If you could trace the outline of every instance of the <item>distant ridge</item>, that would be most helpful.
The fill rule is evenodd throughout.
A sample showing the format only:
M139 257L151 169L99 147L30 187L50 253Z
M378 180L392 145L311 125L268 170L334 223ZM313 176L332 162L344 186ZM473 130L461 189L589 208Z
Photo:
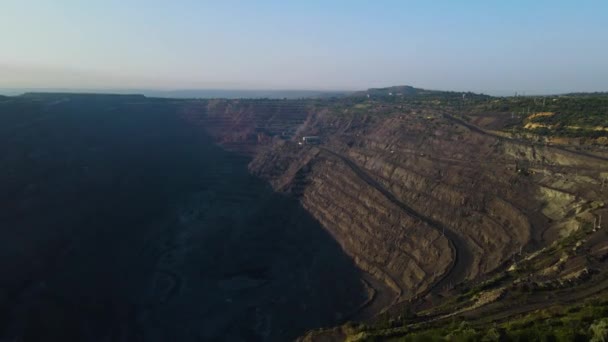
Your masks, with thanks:
M191 90L159 91L150 90L146 91L142 91L143 94L154 97L177 98L190 98L211 99L215 98L232 99L260 99L264 98L273 99L287 99L318 98L341 97L348 95L351 92L341 91L329 91L307 90L234 90L212 89L193 89Z
M55 98L59 97L82 98L101 98L99 97L108 98L121 98L140 99L144 99L147 97L141 94L116 94L94 93L82 93L60 92L27 92L19 96L25 98Z
M241 90L209 89L158 90L148 89L61 89L38 88L20 89L0 88L0 93L11 96L28 95L26 96L45 94L65 94L63 95L90 94L143 95L147 97L182 99L216 99L220 98L227 99L292 99L315 98L343 97L352 93L352 91L298 90Z
M492 97L488 95L469 92L444 91L438 90L429 90L406 85L399 86L394 86L382 88L371 88L365 91L359 91L352 94L352 96L362 97L360 96L383 97L397 96L406 97L429 97L433 96L450 97L459 97L463 94L472 97Z
M578 96L582 97L589 96L608 96L608 92L574 92L572 93L567 93L562 95L565 96Z
M395 94L393 95L399 94L405 96L414 96L427 91L420 88L416 88L412 86L403 85L401 86L395 86L380 88L370 88L363 92L358 92L357 95L359 95L362 93L368 94L371 96L382 96L390 94Z
M44 88L28 89L18 89L0 88L0 98L19 96L29 98L48 98L60 96L65 96L85 98L93 96L142 98L191 99L295 99L318 98L364 97L368 95L372 97L386 97L395 96L408 98L423 97L446 97L453 98L460 97L464 94L469 98L491 98L495 96L467 91L433 90L404 85L378 88L371 88L359 91L333 91L311 90L234 90L212 89L172 90L167 91L161 90L133 89L87 89L83 90L73 89L48 89ZM580 92L560 93L529 96L570 96L574 97L597 96L608 96L608 92L604 91L596 92ZM510 97L508 96L496 96L500 97Z

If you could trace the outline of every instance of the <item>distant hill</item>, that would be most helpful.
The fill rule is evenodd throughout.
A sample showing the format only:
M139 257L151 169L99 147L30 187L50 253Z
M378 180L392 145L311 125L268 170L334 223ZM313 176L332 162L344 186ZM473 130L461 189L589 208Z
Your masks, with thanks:
M397 95L398 94L404 96L413 96L418 95L427 91L423 89L410 86L391 86L393 87L377 88L371 88L365 91L358 92L352 95L358 96L365 95L369 94L371 96L389 96L389 94Z
M576 93L571 93L563 94L563 96L580 97L603 97L608 96L608 92L574 92Z
M396 86L381 88L371 88L365 91L361 91L353 93L352 96L365 96L369 95L371 97L388 97L392 96L399 97L422 97L426 98L431 97L462 97L462 93L469 97L491 97L487 95L468 92L459 92L449 91L429 90L405 85L403 86Z

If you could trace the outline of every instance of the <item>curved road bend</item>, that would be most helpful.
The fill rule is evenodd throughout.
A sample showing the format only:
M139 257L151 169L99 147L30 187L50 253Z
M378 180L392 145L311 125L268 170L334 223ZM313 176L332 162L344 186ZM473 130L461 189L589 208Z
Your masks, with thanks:
M566 148L558 146L548 146L518 139L500 136L501 135L494 134L484 129L448 114L444 112L443 116L447 119L455 122L470 129L471 130L480 134L492 137L499 139L503 139L514 143L526 146L546 147L577 155L586 157L598 160L608 161L608 157L604 157L591 154L583 152L570 150Z
M416 211L398 199L393 194L350 159L333 151L323 147L318 148L342 160L358 177L377 190L391 202L410 215L424 222L432 228L446 236L453 254L453 261L450 268L433 284L426 290L414 298L419 298L436 289L442 290L457 284L465 279L466 273L470 268L473 258L463 238L452 230L444 226L440 223Z

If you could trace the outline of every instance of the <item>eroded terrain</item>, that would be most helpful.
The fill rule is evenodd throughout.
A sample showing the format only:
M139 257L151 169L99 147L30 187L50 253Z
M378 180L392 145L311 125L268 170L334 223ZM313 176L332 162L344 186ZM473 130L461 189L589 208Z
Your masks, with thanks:
M40 333L131 340L282 340L304 335L305 339L327 338L331 340L399 337L459 317L475 322L504 321L546 306L557 297L563 305L606 293L606 237L600 219L607 220L608 158L601 130L571 128L581 116L567 112L567 136L535 134L528 124L544 113L546 100L498 99L480 95L428 91L401 86L385 97L386 90L372 90L344 98L285 100L157 100L140 97L86 98L52 95L1 99L3 108L3 235L3 269L15 276L3 280L0 297L4 317L3 336L27 336ZM346 326L305 334L306 330L342 324L347 321L367 322L368 326ZM578 97L561 97L549 107L559 117L561 101L585 102ZM527 105L526 116L516 111ZM572 137L580 131L591 136Z
M430 102L365 98L361 100L308 103L306 119L301 119L303 109L275 101L252 101L233 104L229 111L216 111L216 104L202 103L190 105L184 115L205 130L211 130L221 144L225 134L232 137L243 131L242 122L258 120L248 138L258 151L250 167L251 171L270 182L275 190L292 194L325 227L363 272L364 279L376 279L375 293L381 293L355 319L368 319L384 312L396 316L406 307L421 312L444 302L465 288L506 270L519 260L592 227L608 214L605 208L608 161L600 139L585 145L557 144L555 140L512 132L515 116L510 113L483 112L477 107L439 106L433 98ZM591 268L590 264L583 262L567 269L573 278ZM305 136L319 136L320 143L309 144L301 139ZM268 112L268 107L281 114L272 116L257 115L257 111ZM598 273L605 268L602 264L593 266ZM474 101L485 103L495 100L482 98ZM485 305L477 304L469 312ZM298 122L287 119L298 116ZM296 132L295 136L283 132Z

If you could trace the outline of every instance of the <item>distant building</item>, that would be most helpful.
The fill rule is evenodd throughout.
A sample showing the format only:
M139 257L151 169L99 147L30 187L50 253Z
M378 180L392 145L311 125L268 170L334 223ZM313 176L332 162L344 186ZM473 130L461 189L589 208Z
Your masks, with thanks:
M517 173L524 175L529 175L533 173L530 169L530 162L526 160L520 160L516 161L515 169Z

